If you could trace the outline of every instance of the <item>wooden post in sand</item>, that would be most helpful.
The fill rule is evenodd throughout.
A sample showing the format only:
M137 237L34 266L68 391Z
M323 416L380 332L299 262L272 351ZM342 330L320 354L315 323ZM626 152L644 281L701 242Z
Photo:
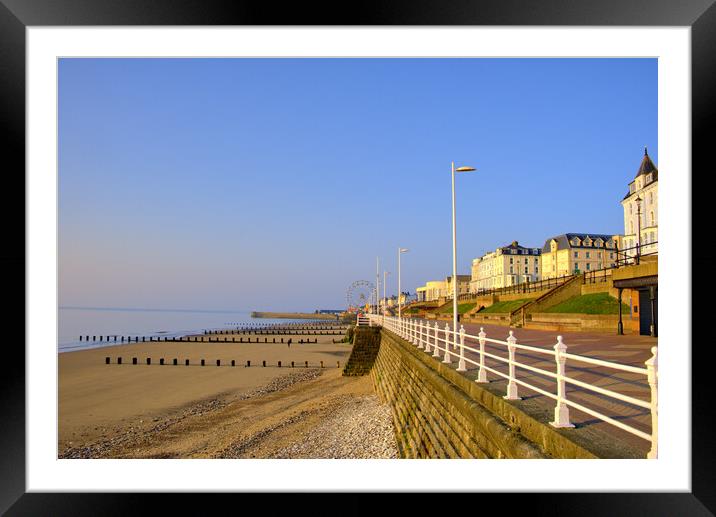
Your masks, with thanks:
M294 366L294 361L291 361L291 368L295 367Z
M308 361L305 361L305 367L308 368Z
M266 362L264 359L262 362L262 366L265 367L266 367Z
M323 368L324 368L324 363L322 359L320 362L320 367Z

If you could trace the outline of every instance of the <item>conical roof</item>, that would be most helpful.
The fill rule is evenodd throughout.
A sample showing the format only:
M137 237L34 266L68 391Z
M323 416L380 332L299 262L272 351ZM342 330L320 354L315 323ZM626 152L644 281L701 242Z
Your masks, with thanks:
M644 155L642 161L638 170L635 176L635 178L641 175L646 174L657 171L657 168L652 161L648 154L646 146L645 148Z

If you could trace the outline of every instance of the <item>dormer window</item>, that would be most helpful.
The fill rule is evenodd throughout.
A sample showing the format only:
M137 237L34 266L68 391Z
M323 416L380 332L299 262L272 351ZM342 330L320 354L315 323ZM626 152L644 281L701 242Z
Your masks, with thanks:
M653 175L654 174L650 173L646 176L646 183L650 183L652 181Z

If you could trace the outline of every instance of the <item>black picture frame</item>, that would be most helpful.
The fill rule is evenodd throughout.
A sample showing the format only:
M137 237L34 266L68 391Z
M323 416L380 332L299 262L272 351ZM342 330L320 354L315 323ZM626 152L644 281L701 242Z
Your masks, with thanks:
M483 26L487 25L624 26L691 26L692 74L692 171L701 171L699 178L711 172L708 130L714 118L716 83L716 8L713 0L668 1L664 0L557 0L540 2L532 0L455 0L449 3L434 0L370 1L346 5L339 2L310 4L297 2L280 5L270 1L148 0L0 0L0 120L2 125L3 179L6 195L2 205L6 245L0 246L0 261L6 296L11 302L5 313L8 338L0 359L2 390L0 394L0 511L9 515L92 515L141 513L157 495L122 494L26 493L25 474L25 356L15 333L20 321L25 321L25 226L16 223L25 213L25 30L28 26L195 25L410 25ZM692 487L691 493L620 493L616 494L574 493L509 495L512 511L523 505L531 514L628 515L712 515L716 508L716 450L708 417L715 396L712 380L710 342L697 342L692 348ZM180 509L179 513L206 512L205 498L189 500L184 493L161 498L164 512ZM344 494L341 504L342 513L357 513L366 508L364 494ZM693 305L693 322L700 322L707 337L708 307L693 300L683 300ZM302 494L280 503L271 497L272 513L302 506ZM693 189L692 207L708 207L707 189ZM705 255L691 260L692 271L709 270L713 259ZM693 216L692 236L704 235L705 219ZM246 512L255 495L240 495ZM683 342L672 345L686 348L693 338L686 333ZM414 497L411 501L423 507L426 497ZM505 494L483 494L495 499L505 499ZM406 501L401 510L408 510L412 504ZM488 509L484 498L479 506ZM692 186L698 177L692 174Z

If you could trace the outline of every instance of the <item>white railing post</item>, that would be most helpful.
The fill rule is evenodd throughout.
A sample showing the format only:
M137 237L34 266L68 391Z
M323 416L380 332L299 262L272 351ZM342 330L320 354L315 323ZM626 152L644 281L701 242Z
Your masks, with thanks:
M479 335L480 353L480 365L478 375L476 382L481 383L487 383L486 371L484 367L484 361L485 357L484 352L486 332L485 334L484 330L481 326Z
M450 344L449 340L449 336L450 328L449 330L449 325L446 321L445 326L445 353L444 358L442 362L448 364L452 362L449 350Z
M507 387L507 393L503 398L510 400L519 400L518 391L518 385L514 382L515 376L515 347L516 339L513 334L513 331L509 331L509 337L507 338L509 359L509 381Z
M658 456L658 366L657 347L651 347L652 357L645 362L648 371L647 376L651 394L651 399L650 403L652 428L651 433L651 449L647 455L647 459L656 459Z
M439 328L437 320L434 325L434 334L433 353L432 357L438 358L440 357L439 350L439 338L438 336Z
M417 333L418 331L418 348L422 350L423 348L424 350L423 337L423 324L422 320L418 320L417 324L418 328Z
M463 372L467 370L465 361L464 356L464 350L465 330L463 324L460 327L460 357L458 366L457 371Z
M424 351L428 354L431 350L430 335L430 329L429 322L424 322L425 336L425 342Z
M412 340L413 344L418 345L417 322L414 318L412 321Z
M569 415L569 408L565 402L566 398L565 366L567 358L562 355L566 353L567 347L562 341L562 336L557 336L557 344L553 347L555 351L555 358L557 366L557 404L554 411L554 421L549 423L554 427L561 428L572 428L575 426L570 422Z

